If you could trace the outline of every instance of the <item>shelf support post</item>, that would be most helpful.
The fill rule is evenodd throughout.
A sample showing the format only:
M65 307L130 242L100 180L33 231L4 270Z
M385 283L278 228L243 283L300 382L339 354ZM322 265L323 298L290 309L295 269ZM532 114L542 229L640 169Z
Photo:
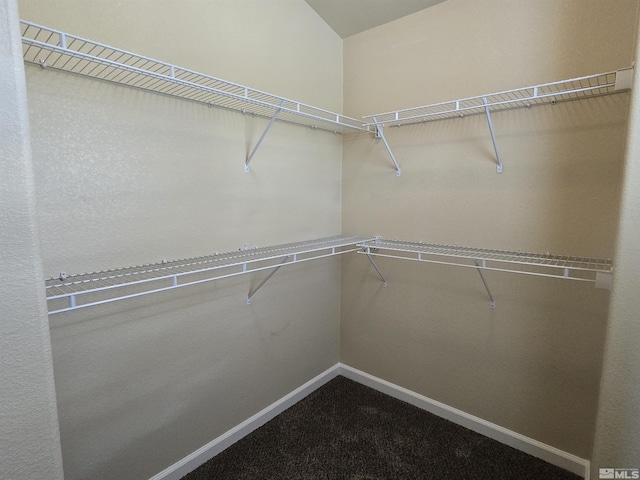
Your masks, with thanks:
M375 262L372 257L370 253L370 248L366 246L365 253L366 255L372 265L382 280L383 282L383 287L387 287L387 281L385 277L383 275Z
M475 264L480 277L482 282L484 286L490 301L490 308L494 309L495 307L495 301L489 289L488 285L484 276L478 260L474 260L474 264Z
M274 274L283 266L287 263L290 257L288 254L282 261L282 262L273 269L265 279L264 279L248 294L246 304L249 305L251 304L251 299L255 294Z
M245 172L249 172L249 165L253 157L275 121L282 110L285 102L285 100L283 99L270 120L266 128L262 134L258 141L249 155L245 163Z
M492 141L494 148L496 157L497 165L496 169L498 173L502 173L503 167L501 159L499 153L496 140L493 126L490 112L486 96L482 98L485 108L485 112L490 132Z
M375 116L373 116L372 119L375 125L375 130L376 128L375 134L376 138L382 139L384 144L393 163L395 167L397 177L401 176L401 170L389 145L384 135L383 129L383 125L378 123Z

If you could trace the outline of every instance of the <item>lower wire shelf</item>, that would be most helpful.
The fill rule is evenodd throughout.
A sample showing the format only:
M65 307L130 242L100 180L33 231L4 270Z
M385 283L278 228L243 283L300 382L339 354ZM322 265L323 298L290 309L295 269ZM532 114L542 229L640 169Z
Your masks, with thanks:
M490 307L495 308L495 302L482 272L485 270L506 272L595 283L597 288L610 288L612 269L612 263L609 259L523 252L495 250L446 245L390 240L377 237L357 244L362 249L357 252L367 256L383 282L383 286L387 286L387 281L372 257L383 257L470 268L477 269L490 300Z
M57 278L46 279L45 286L48 311L50 315L113 302L259 271L270 270L269 274L247 294L247 305L260 288L283 266L354 252L366 255L386 286L387 282L372 257L383 257L472 268L478 271L489 296L491 307L496 305L481 271L490 270L590 282L601 288L609 288L612 269L611 260L595 258L495 250L411 242L366 237L341 235L312 240L224 253L201 257L67 276L63 273Z
M610 259L584 257L496 250L402 241L375 238L357 244L362 248L360 252L372 256L386 257L471 268L523 274L591 282L597 282L600 275L610 275L612 271L612 263Z
M357 244L368 239L362 237L348 236L334 236L320 239L218 254L202 257L103 271L68 276L61 274L60 278L48 278L45 283L48 311L50 315L183 287L263 270L272 270L271 274L247 295L247 304L262 285L282 266L314 260L356 251L360 249Z

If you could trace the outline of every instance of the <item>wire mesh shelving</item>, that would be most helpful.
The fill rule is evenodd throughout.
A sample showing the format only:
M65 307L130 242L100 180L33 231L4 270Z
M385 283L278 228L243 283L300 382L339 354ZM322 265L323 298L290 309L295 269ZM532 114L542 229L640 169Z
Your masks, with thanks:
M405 109L365 116L364 119L371 119L366 126L386 125L401 126L405 125L485 113L487 108L493 111L527 107L544 104L554 104L561 101L576 100L597 96L628 91L631 85L632 68L629 68L538 85L482 95Z
M280 267L357 251L356 244L366 239L362 237L344 236L333 236L319 239L211 255L202 257L73 275L62 274L58 277L46 279L45 286L49 315L165 291L263 270L271 270L271 274L247 295L247 304L256 292Z
M610 275L612 271L612 261L608 259L562 255L547 253L535 253L474 248L451 245L443 245L418 242L409 242L376 238L357 244L363 249L359 252L373 256L386 257L479 269L591 282L597 283L599 275Z
M27 21L21 20L21 26L24 60L41 66L65 71L205 104L269 118L277 114L279 120L337 133L347 130L370 131L360 120L258 90L100 43Z
M554 104L562 101L575 100L628 91L631 87L633 72L633 67L619 70L533 86L450 101L389 112L365 116L370 121L364 126L375 129L375 137L382 139L396 171L397 176L401 176L401 169L384 134L384 126L401 126L480 114L485 114L495 153L497 173L503 173L503 165L497 142L492 119L492 112L544 104Z

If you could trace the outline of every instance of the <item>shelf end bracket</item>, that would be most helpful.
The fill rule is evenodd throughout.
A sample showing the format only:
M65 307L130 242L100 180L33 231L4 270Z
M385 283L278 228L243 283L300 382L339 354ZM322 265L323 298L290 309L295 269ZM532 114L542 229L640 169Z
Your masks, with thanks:
M480 276L482 282L484 286L490 301L490 308L494 309L496 305L493 297L490 291L487 283L485 278L484 277L481 266L478 260L474 260L474 263Z
M375 115L372 119L375 125L375 137L382 139L384 144L393 163L396 170L396 176L401 176L401 170L389 145L384 135L383 129L383 125L377 122Z
M279 265L275 266L273 270L269 274L269 275L260 282L254 289L250 291L247 297L246 304L249 305L251 304L251 299L264 284L283 266L287 263L290 257L288 254L282 261Z
M284 106L285 100L283 99L278 107L274 113L267 126L261 136L251 152L247 158L245 162L245 172L249 172L249 165L251 161L259 147L271 128L272 128L273 124L282 110Z
M491 137L495 152L497 164L496 169L497 173L503 173L503 167L496 141L493 125L487 99L486 97L482 97L483 102L486 116L491 136Z

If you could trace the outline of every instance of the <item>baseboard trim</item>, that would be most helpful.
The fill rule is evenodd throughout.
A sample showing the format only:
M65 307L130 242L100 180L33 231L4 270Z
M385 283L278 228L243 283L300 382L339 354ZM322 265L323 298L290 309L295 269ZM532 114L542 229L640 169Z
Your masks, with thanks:
M249 418L176 463L154 476L149 480L178 480L215 456L256 429L260 427L320 387L340 374L340 364L336 364L293 391Z
M581 476L587 480L590 476L590 462L574 455L502 427L409 390L344 364L340 364L340 375L410 404L488 437Z
M590 462L586 460L472 415L344 364L338 363L307 382L293 391L171 466L150 478L150 480L178 480L250 433L266 423L332 379L340 375L410 404L531 455L564 469L581 476L586 480L590 480Z

